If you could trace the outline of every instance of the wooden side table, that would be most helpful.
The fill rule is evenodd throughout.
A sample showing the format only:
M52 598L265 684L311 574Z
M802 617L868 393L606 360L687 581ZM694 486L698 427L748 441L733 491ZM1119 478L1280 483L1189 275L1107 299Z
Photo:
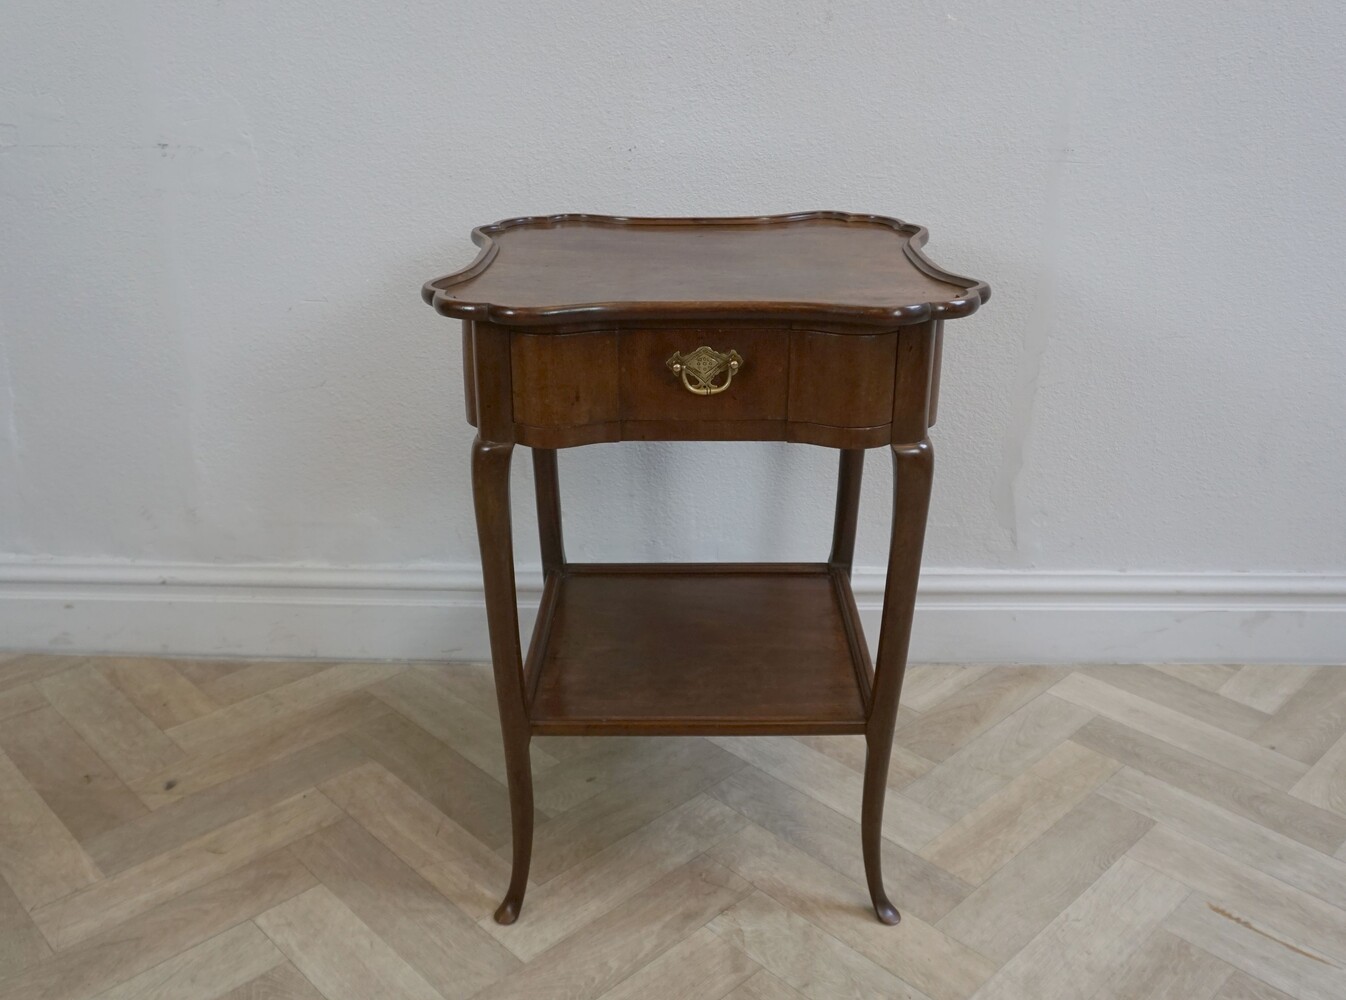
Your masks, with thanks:
M511 924L519 914L529 872L534 817L529 744L532 734L858 734L867 739L860 836L869 890L878 919L892 925L900 919L882 884L880 836L886 777L910 634L934 459L926 429L935 422L943 321L972 314L990 295L987 284L944 272L921 254L926 230L891 218L830 212L756 218L643 219L574 215L509 219L472 232L481 253L469 267L425 284L422 295L440 314L462 320L468 421L477 428L472 473L495 680L504 740L513 822L513 877L494 919ZM588 564L567 562L563 549L556 449L619 440L785 440L841 450L832 550L825 562L796 564ZM876 664L870 661L850 585L864 449L889 446L895 463L893 526ZM520 655L508 470L516 443L532 448L545 585L527 657Z

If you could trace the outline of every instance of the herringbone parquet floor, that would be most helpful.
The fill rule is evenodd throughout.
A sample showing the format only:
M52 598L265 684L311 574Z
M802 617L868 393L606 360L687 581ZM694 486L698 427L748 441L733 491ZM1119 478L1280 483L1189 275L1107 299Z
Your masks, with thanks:
M930 998L934 1000L1263 1000L1346 996L1346 668L1248 667L991 668L923 667L910 670L893 763L886 826L888 887L905 915L899 928L882 927L869 912L859 853L860 737L715 739L539 738L533 752L540 815L532 883L519 924L499 928L489 916L507 881L508 812L489 670L479 666L369 663L241 662L0 656L0 1000L461 1000L481 998Z

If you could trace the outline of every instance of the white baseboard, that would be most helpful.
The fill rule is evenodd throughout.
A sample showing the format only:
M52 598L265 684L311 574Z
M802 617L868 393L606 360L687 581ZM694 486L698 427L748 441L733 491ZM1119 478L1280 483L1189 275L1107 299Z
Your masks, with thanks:
M65 653L131 653L188 656L226 656L476 660L486 658L488 648L479 571L472 565L398 568L325 568L296 566L163 564L16 560L0 561L0 649ZM1033 571L931 571L922 574L911 659L921 662L1045 663L1219 662L1346 663L1346 575L1064 573ZM859 569L853 585L868 636L875 637L884 576L878 569ZM521 625L527 635L539 594L540 574L520 573Z

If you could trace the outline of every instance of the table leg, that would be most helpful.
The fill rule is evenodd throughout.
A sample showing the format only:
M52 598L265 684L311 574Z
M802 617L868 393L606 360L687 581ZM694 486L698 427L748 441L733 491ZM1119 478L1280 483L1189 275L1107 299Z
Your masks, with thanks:
M884 924L897 924L901 917L884 890L881 869L882 820L887 776L899 699L906 663L917 588L933 470L933 447L927 438L913 445L892 445L894 465L893 526L871 706L866 730L867 752L862 798L861 839L867 882L876 915Z
M855 545L864 458L864 449L842 449L839 453L838 485L833 539L829 563L845 569L848 574L851 570Z
M556 450L532 448L532 455L536 501L542 561L544 577L562 569L565 563L562 528L562 520Z
M533 840L534 810L529 744L531 735L525 705L522 660L518 632L509 489L509 474L513 444L484 441L478 436L472 450L472 477L477 528L482 562L489 635L504 747L511 809L514 864L509 888L494 918L500 924L511 924L517 919L527 885Z

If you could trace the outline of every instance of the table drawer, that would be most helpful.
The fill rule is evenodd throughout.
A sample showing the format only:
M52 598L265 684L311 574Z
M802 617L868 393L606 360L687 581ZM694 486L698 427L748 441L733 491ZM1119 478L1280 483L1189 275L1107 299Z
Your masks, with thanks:
M706 328L627 329L620 332L620 407L624 421L718 421L785 420L788 394L789 331L784 329Z

